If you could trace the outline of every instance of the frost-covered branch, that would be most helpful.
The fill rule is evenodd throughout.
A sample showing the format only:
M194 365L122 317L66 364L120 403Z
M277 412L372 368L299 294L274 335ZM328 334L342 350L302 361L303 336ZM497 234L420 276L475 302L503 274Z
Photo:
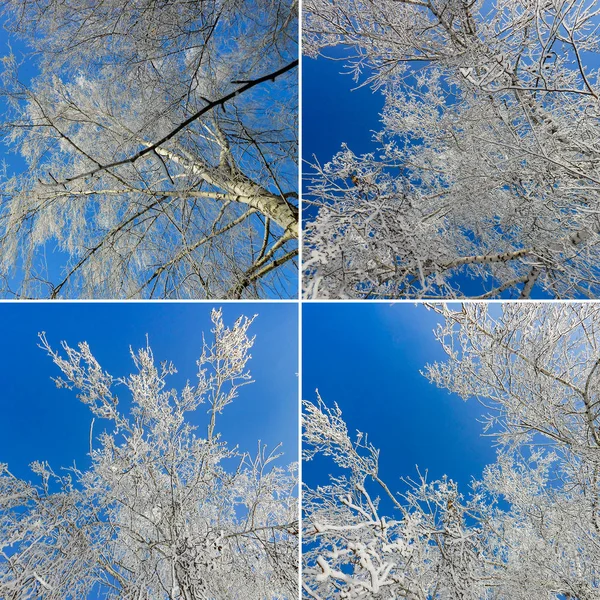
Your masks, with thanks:
M31 52L25 58L37 63L32 80L23 82L15 56L5 56L1 72L0 92L8 102L2 124L5 144L20 155L26 165L15 173L4 173L0 219L0 295L15 297L188 298L225 298L231 289L241 285L243 298L288 297L294 294L297 269L291 258L298 238L296 109L297 35L295 1L260 2L242 7L221 0L123 3L49 1L43 4L21 0L2 3L6 29ZM269 262L278 266L262 270L250 286L242 283L266 242ZM46 264L48 253L56 259Z
M78 392L78 397L104 425L104 430L92 444L90 469L83 471L73 468L58 476L45 461L30 465L40 483L29 483L13 476L6 465L0 465L0 596L5 599L90 597L90 593L113 599L152 598L170 600L295 598L297 594L297 481L295 465L283 466L279 449L269 452L260 443L256 455L243 454L222 440L218 425L218 415L237 399L241 387L251 382L247 367L253 340L247 334L253 319L239 318L231 328L224 325L220 311L212 311L213 337L204 341L195 383L187 383L180 393L167 386L168 377L177 371L169 361L156 366L150 346L131 354L137 371L127 377L115 379L103 370L85 343L73 348L63 343L61 350L54 350L42 333L41 343L63 374L55 383ZM209 414L205 434L189 423L188 413L205 408ZM127 413L122 408L123 396L130 396L131 406Z
M375 135L378 151L359 156L346 146L325 165L314 163L308 173L309 200L319 212L306 229L304 290L308 297L351 298L457 298L467 295L529 297L544 291L556 297L597 297L600 289L598 262L600 219L600 149L598 145L598 66L600 11L593 0L534 2L503 0L492 5L483 1L365 2L358 0L310 0L306 4L304 49L309 56L327 58L330 46L342 47L347 68L361 85L368 85L385 96L381 131ZM514 260L473 260L469 257L514 256ZM472 294L473 280L481 292Z
M329 480L304 490L304 592L306 598L351 599L383 598L487 600L545 598L595 599L600 585L599 443L600 403L596 393L600 361L600 311L592 304L505 304L500 311L483 304L467 304L458 310L441 305L432 305L443 320L435 333L448 359L428 366L424 373L430 381L467 399L476 398L489 410L484 430L499 443L497 458L465 494L447 477L431 482L421 473L416 480L404 476L392 503L379 478L377 466L378 451L359 432L355 441L351 440L339 407L329 408L322 400L304 403L304 460L331 458L334 462ZM307 461L303 472L311 470Z

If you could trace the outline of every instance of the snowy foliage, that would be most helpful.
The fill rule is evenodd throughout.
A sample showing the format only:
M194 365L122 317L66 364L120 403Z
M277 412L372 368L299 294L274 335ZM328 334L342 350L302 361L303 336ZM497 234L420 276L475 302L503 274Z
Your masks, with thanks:
M543 292L554 297L597 297L600 293L600 149L598 64L600 49L600 6L593 0L396 0L306 0L304 49L309 56L326 56L330 46L347 48L346 62L356 81L382 93L385 99L377 153L359 156L346 146L327 164L314 164L307 199L318 206L318 216L308 225L305 240L305 294L310 297L353 298L428 298L473 296L494 297L505 295L528 297Z
M297 94L296 90L297 24L295 0L124 1L8 0L2 3L5 25L17 41L33 50L21 66L17 53L2 58L0 93L7 103L1 126L4 144L20 156L4 176L0 214L0 293L7 297L200 298L295 296L298 217L297 202Z
M272 599L296 597L298 568L296 476L294 464L282 468L277 451L269 452L261 444L255 457L241 453L221 439L216 423L219 414L251 379L246 367L253 340L246 336L251 320L241 317L230 330L223 324L220 311L213 311L214 340L206 342L198 363L197 382L187 384L180 393L166 387L168 375L177 372L170 362L156 367L150 347L131 354L137 371L127 378L115 379L102 369L85 343L74 349L63 343L62 352L53 350L42 334L41 342L63 373L56 384L77 391L79 399L89 407L97 423L108 424L97 440L90 440L91 466L86 472L73 468L57 474L45 461L30 465L39 482L34 484L11 475L8 465L0 465L0 597L6 600L86 598L91 597L128 600ZM206 432L199 436L185 414L206 408L209 416ZM132 407L129 416L120 411L115 389L118 385L131 395Z
M501 318L492 318L485 305L468 305L459 310L434 307L445 319L436 334L448 357L446 361L428 366L425 375L434 383L466 398L477 398L489 411L486 429L499 445L496 463L487 466L481 479L474 481L468 494L448 478L431 482L421 475L415 480L403 478L403 488L395 493L380 477L378 467L379 452L362 434L352 439L338 406L327 407L319 397L317 403L305 402L304 427L305 461L317 455L328 456L338 465L328 484L304 490L304 596L312 599L501 600L559 599L596 600L600 593L600 366L600 306L588 304L504 304Z

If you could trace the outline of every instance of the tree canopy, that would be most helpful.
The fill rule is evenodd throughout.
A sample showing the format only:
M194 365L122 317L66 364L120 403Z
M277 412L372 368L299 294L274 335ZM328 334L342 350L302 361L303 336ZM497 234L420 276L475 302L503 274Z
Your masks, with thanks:
M131 354L137 370L127 377L115 378L103 370L86 344L54 350L42 333L41 344L62 372L56 385L74 390L93 415L90 431L90 468L70 467L57 472L43 459L31 464L36 483L14 476L9 465L0 462L0 596L6 600L22 600L42 597L51 600L98 598L130 600L289 599L297 597L298 561L298 514L295 464L285 465L277 448L269 451L259 443L256 455L244 454L221 438L218 415L237 399L242 387L252 382L247 367L253 340L246 334L253 320L240 317L231 328L223 323L220 311L213 311L213 339L205 339L195 381L178 392L168 387L169 376L176 372L174 365L166 361L157 366L149 346ZM206 410L207 416L202 432L189 422L190 411ZM129 411L122 407L129 400Z
M309 57L326 57L331 46L346 54L345 64L360 85L368 85L385 96L381 130L375 136L379 151L361 156L346 145L326 164L314 163L307 177L307 200L317 205L318 215L306 226L304 291L308 297L353 298L553 297L558 298L598 297L600 150L598 146L600 9L594 0L386 0L377 3L358 0L308 0L304 5L304 50ZM360 127L360 121L347 126Z
M0 124L4 145L22 159L6 167L1 187L0 232L0 293L7 298L236 298L291 297L296 295L298 218L297 196L297 8L294 0L112 1L6 0L1 3L4 26L19 48L3 58L1 88L5 108Z
M592 304L504 304L499 318L485 304L467 304L458 310L434 305L444 320L435 333L448 359L428 366L423 372L431 382L464 398L480 400L487 414L483 429L498 444L497 461L487 466L481 477L474 478L470 490L461 490L449 475L432 482L421 472L414 478L402 472L400 487L382 479L379 470L379 451L363 433L350 434L339 406L327 406L322 399L304 404L304 460L328 460L334 463L329 481L304 489L304 597L316 599L329 599L491 600L543 598L582 600L597 599L600 586L600 483L600 399L598 395L600 356L600 308ZM399 439L397 452L404 451ZM303 473L311 468L307 461Z

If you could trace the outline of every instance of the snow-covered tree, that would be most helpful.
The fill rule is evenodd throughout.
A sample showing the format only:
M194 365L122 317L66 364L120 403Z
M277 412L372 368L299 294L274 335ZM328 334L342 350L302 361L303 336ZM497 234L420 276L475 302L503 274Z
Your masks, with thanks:
M21 157L4 168L0 217L0 294L6 297L163 298L288 297L296 295L298 218L297 199L297 9L295 0L169 0L75 0L3 0L2 21L19 49L2 59L0 93L4 100L0 127L5 148Z
M382 93L385 100L377 152L360 156L346 145L328 164L314 164L307 199L318 206L318 214L308 226L305 241L305 294L310 297L407 298L461 297L479 295L483 297L547 295L558 298L597 297L600 293L600 192L599 99L600 7L595 0L424 0L309 0L305 1L304 48L309 57L327 56L327 49L337 45L336 58L346 49L346 63L358 82Z
M246 335L252 319L239 318L231 329L224 325L220 311L212 311L214 340L204 342L195 382L186 384L180 393L167 387L168 376L176 372L171 362L156 366L150 347L132 353L137 372L117 380L103 370L85 342L75 349L63 343L62 351L53 350L43 334L40 341L62 372L57 385L78 391L78 398L90 408L96 422L107 426L96 440L90 431L90 467L84 471L74 467L58 473L44 460L31 465L38 481L33 483L13 476L7 464L0 464L0 595L4 600L90 598L141 600L273 599L297 597L298 562L296 476L294 464L282 468L277 449L269 453L260 442L256 456L243 454L220 438L217 416L236 399L241 387L251 382L247 366L253 339ZM207 409L207 428L202 431L189 424L188 412ZM131 397L131 408L127 415L120 409L117 388Z
M489 410L485 429L499 445L496 463L489 465L468 493L449 478L431 482L424 476L404 477L402 488L396 492L379 476L379 452L361 432L351 437L338 406L330 408L321 400L305 403L304 426L305 461L318 455L330 457L337 465L328 484L304 490L303 503L305 514L304 597L317 599L496 600L547 599L596 600L600 595L600 306L589 304L506 304L500 317L491 316L486 305L467 305L456 311L444 306L434 307L444 319L436 333L448 360L428 366L424 373L434 383L466 398L476 398Z

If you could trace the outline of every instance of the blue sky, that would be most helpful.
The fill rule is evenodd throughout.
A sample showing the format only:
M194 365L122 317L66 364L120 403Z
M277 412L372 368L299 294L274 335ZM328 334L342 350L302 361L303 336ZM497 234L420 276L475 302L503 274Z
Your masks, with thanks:
M38 344L37 332L45 331L51 346L57 347L62 339L72 346L86 340L102 367L114 376L127 376L134 370L129 353L130 344L135 350L145 346L147 334L157 362L170 359L178 369L178 374L172 377L170 386L180 390L187 380L194 381L197 371L196 362L202 351L202 332L210 339L210 309L220 304L197 303L1 303L0 312L4 331L0 348L0 411L0 462L7 462L14 475L30 479L29 463L35 460L48 460L54 469L71 466L75 460L79 468L88 465L89 431L92 414L76 397L75 392L57 388L50 378L59 376L59 370ZM243 450L255 452L258 438L272 448L281 441L285 455L281 460L286 464L297 459L297 421L298 371L297 306L291 303L263 303L223 304L224 323L230 327L239 315L258 315L250 331L256 338L249 367L255 383L240 390L239 398L223 412L220 421L224 439ZM205 430L206 418L202 407L191 418ZM100 422L96 420L95 433L100 434Z
M372 140L373 132L381 129L380 116L384 103L382 94L375 93L368 87L357 88L350 75L345 74L344 62L320 58L315 60L303 56L302 69L302 131L303 177L305 185L310 174L310 163L314 163L315 158L322 164L330 161L336 153L340 151L342 143L346 143L353 152L360 154L377 151L377 145ZM345 55L344 50L339 48L328 49L328 55L340 58ZM314 209L306 205L303 209L304 218L315 216Z
M416 464L423 474L427 469L431 480L447 475L459 483L459 489L465 493L472 478L480 476L484 467L496 459L492 438L481 436L482 427L478 420L484 412L480 404L473 400L463 402L460 398L432 385L419 372L428 363L444 359L445 355L431 333L441 318L423 306L410 303L383 304L345 303L305 303L303 307L303 398L314 402L316 387L328 405L338 402L352 435L357 430L367 433L372 444L381 449L380 462L381 474L391 490L402 490L400 476L417 477ZM334 464L329 459L307 461L303 467L303 480L310 486L326 483Z
M329 162L334 154L340 151L343 141L357 153L371 152L376 150L377 146L372 139L373 132L381 129L380 116L384 103L381 93L375 93L368 87L358 87L350 75L345 74L344 61L328 60L323 58L315 59L303 57L303 159L312 163L314 154L321 163ZM338 48L328 49L328 55L341 58L348 52Z

